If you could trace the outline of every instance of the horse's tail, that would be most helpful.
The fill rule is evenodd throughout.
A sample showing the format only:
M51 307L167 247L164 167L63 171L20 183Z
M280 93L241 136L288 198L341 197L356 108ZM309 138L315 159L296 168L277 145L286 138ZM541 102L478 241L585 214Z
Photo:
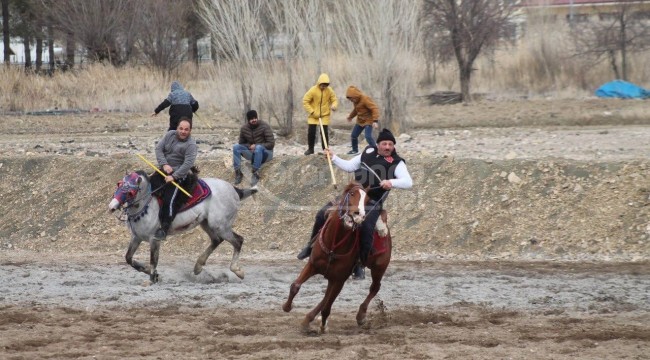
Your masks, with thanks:
M236 191L241 201L252 195L258 192L258 190L254 188L248 189L240 189L234 186L233 187Z

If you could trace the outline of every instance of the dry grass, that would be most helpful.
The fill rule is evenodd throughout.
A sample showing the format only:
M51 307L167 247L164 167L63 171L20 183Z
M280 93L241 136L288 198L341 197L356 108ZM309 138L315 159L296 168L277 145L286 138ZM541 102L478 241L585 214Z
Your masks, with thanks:
M49 109L113 110L118 111L149 112L167 95L171 80L179 80L200 101L202 112L207 114L218 113L236 119L241 118L244 110L240 81L243 75L253 78L252 107L271 109L271 104L286 103L286 91L289 79L287 68L282 60L260 62L247 70L226 63L204 64L198 68L186 64L172 79L145 67L131 67L115 68L98 64L51 76L27 74L20 68L0 68L0 112L29 111ZM571 44L561 32L542 29L533 32L515 47L505 48L484 56L477 60L471 88L474 93L489 94L490 98L504 98L508 99L525 97L580 98L592 96L594 90L603 83L612 79L613 75L607 64L594 65L570 55ZM295 113L298 119L302 116L302 95L315 81L320 72L329 72L335 91L345 104L344 93L348 85L357 85L381 103L381 85L374 75L378 70L367 58L332 55L322 59L297 60L290 65ZM459 86L454 63L438 67L436 84L417 89L420 95L436 90L458 90ZM647 54L632 54L630 60L630 81L646 87L650 81L650 61ZM403 61L403 66L413 69L410 73L422 74L422 80L425 72L424 61L416 56ZM408 80L416 83L420 79Z

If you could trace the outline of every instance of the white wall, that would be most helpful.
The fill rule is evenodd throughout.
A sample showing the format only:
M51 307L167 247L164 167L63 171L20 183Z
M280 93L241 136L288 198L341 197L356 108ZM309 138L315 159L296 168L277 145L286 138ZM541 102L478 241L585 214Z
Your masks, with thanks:
M11 40L10 47L16 55L10 55L10 63L21 63L21 64L25 62L25 50L23 42L15 39ZM55 60L62 60L63 52L63 48L55 44L54 49ZM49 63L49 55L47 47L44 44L42 56L42 60L44 64ZM31 59L32 63L36 62L36 47L33 43L30 47ZM4 44L0 41L0 63L4 63Z

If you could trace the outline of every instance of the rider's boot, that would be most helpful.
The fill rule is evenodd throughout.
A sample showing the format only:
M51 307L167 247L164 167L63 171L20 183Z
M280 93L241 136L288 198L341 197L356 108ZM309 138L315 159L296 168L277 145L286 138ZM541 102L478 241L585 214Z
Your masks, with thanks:
M310 256L312 248L312 245L315 239L314 237L310 239L306 245L297 256L298 260L302 260Z
M362 280L365 279L365 268L359 261L355 266L353 270L352 277L352 279L358 280Z
M162 241L166 239L167 233L171 224L169 223L163 222L165 223L162 223L160 228L155 231L154 238L157 240Z
M327 208L331 205L331 202L324 207L319 210L315 217L315 220L312 229L311 237L307 243L306 247L302 249L300 253L296 256L300 261L310 256L312 248L312 245L320 231L324 225L326 221L326 217L325 213Z

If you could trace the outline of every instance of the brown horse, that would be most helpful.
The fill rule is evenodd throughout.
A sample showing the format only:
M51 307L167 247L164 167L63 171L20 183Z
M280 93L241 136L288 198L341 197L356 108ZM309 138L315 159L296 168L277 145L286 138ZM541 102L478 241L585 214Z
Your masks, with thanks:
M321 274L329 281L323 298L317 306L307 314L302 322L302 329L306 332L310 332L310 324L320 312L322 318L320 332L325 333L327 329L327 320L333 304L351 273L359 257L360 243L360 230L358 226L363 220L368 201L366 194L360 184L353 182L347 186L339 200L329 209L326 222L314 243L310 258L298 277L291 285L289 297L283 306L285 312L291 311L293 299L299 291L302 284L316 274ZM380 229L380 235L375 232L374 248L365 265L371 270L372 281L368 295L359 308L356 319L359 326L364 324L369 303L379 291L381 286L381 280L390 262L392 247L390 232L385 224L386 220L386 214L383 210L376 229Z

